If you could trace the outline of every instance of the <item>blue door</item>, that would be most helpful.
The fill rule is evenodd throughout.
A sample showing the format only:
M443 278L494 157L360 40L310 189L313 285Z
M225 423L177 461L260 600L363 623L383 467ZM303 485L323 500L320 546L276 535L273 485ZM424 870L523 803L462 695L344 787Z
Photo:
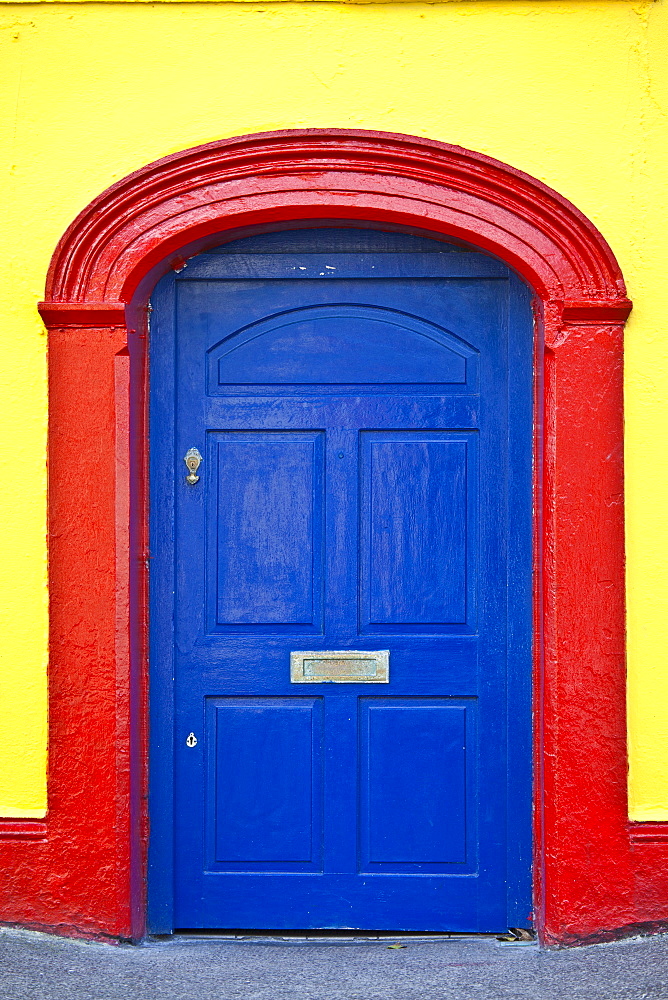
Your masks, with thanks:
M425 931L496 931L528 924L530 904L530 755L532 332L529 291L504 265L492 257L424 238L370 231L324 229L254 236L201 255L160 282L151 304L151 817L149 913L153 932L182 928L349 928Z

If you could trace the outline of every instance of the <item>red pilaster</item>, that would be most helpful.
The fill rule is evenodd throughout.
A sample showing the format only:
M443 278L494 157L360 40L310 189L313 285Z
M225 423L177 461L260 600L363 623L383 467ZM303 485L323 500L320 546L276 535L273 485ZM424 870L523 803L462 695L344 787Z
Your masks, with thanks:
M42 840L26 840L18 822L14 835L0 839L0 861L4 885L0 913L4 921L92 936L131 937L128 901L130 833L127 815L129 806L128 601L126 584L128 557L127 461L122 460L129 448L127 406L118 385L117 356L127 341L121 326L59 327L50 329L49 354L50 425L49 444L49 535L50 615L48 815Z

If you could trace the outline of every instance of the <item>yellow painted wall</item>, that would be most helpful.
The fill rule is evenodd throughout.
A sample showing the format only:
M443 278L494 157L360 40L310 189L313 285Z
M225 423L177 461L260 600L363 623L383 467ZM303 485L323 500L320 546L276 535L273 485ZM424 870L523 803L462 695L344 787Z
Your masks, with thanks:
M53 247L75 214L109 184L147 162L182 148L236 134L290 127L363 127L424 135L488 153L546 181L580 207L608 238L624 269L635 306L627 335L627 446L631 817L668 820L668 333L663 328L668 302L668 133L668 3L484 0L478 3L423 4L251 3L0 3L0 135L3 149L0 224L0 735L0 816L40 815L45 805L46 562L45 557L45 337L35 309Z

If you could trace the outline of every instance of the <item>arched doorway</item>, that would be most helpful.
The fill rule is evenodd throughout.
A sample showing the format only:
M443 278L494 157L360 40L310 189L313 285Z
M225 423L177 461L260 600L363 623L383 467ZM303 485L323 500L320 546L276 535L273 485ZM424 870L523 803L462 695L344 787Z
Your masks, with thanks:
M498 257L516 271L536 292L536 369L543 400L536 424L535 529L534 672L535 686L535 916L543 941L567 941L656 917L661 906L640 901L643 875L633 862L626 820L622 469L622 330L630 308L618 266L601 235L572 205L538 181L480 154L414 137L340 129L244 136L175 154L124 179L95 200L68 229L54 256L41 312L50 334L51 727L49 835L39 844L12 846L23 909L33 923L59 923L83 933L139 936L145 923L143 898L145 639L144 305L159 276L222 238L331 220L425 233L466 242ZM46 906L34 892L35 875L53 890ZM85 750L72 736L83 731L87 737Z

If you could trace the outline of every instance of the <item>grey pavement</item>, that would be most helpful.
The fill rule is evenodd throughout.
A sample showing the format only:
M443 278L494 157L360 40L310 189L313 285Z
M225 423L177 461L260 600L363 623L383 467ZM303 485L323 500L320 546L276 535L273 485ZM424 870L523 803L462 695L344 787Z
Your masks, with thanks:
M660 936L561 950L540 951L534 943L503 943L492 937L470 937L314 939L177 937L136 946L80 942L33 932L5 928L0 931L0 998L10 1000L212 1000L464 1000L470 998L489 1000L586 1000L655 1000L668 997L668 936Z

